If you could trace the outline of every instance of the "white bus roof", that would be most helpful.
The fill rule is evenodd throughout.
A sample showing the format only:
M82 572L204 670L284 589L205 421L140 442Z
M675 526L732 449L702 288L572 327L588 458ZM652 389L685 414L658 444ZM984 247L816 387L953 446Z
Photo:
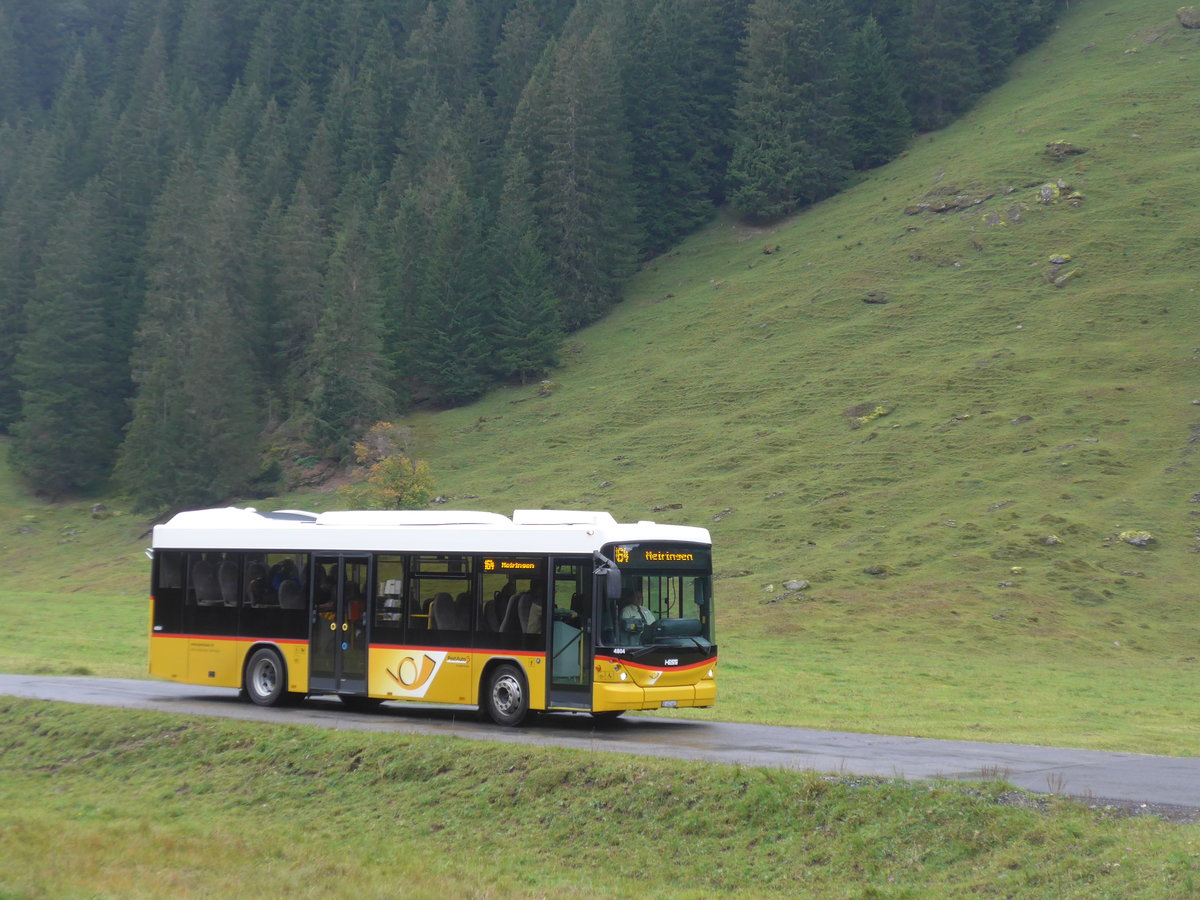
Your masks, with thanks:
M252 508L228 508L185 511L153 529L153 546L160 549L466 553L515 554L567 553L588 554L607 544L655 541L712 544L709 532L703 528L642 522L621 525L608 512L549 510L516 510L511 518L495 513L472 511L333 511L318 514L294 510L260 512Z

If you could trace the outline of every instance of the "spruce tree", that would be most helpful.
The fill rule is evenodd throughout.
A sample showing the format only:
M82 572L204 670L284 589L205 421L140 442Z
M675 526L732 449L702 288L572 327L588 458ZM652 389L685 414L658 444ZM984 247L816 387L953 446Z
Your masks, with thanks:
M563 301L564 326L570 331L596 320L619 299L622 282L634 270L640 238L637 228L637 209L632 187L631 138L625 122L620 95L620 83L610 36L599 30L557 45L547 84L538 86L546 106L540 111L545 151L538 198L543 247L554 249L551 255L555 291Z
M107 216L112 223L111 243L107 257L107 283L116 296L109 311L117 333L122 336L125 346L131 346L142 307L146 266L144 254L150 217L162 190L180 139L175 107L168 93L165 75L161 72L160 42L154 41L144 56L134 93L117 123L101 178L106 197Z
M275 359L278 382L284 394L298 410L307 400L313 373L309 367L313 345L319 330L326 301L325 269L328 251L319 214L309 195L304 181L300 179L281 221L276 242L267 249L269 269L274 290L269 343L261 349Z
M905 53L907 68L909 105L916 127L921 130L930 130L943 126L972 102L980 91L981 81L974 48L971 43L971 16L972 0L911 0L906 32L907 42Z
M427 255L410 340L420 345L408 363L420 393L439 405L452 406L475 399L485 391L489 343L485 331L488 295L485 246L480 227L485 218L478 202L472 202L457 181L447 181L445 194L429 216Z
M16 374L16 354L25 331L26 308L32 294L44 247L60 210L61 199L66 193L59 176L62 168L52 136L45 132L26 132L28 142L23 152L14 154L16 165L11 173L0 217L0 323L5 339L0 342L0 429L7 429L20 413L21 402Z
M548 34L543 26L538 0L517 0L506 16L502 27L502 39L494 53L491 82L497 116L503 121L509 121L514 114L522 92L527 84L548 40Z
M734 12L724 7L724 0L659 0L641 23L628 60L623 63L627 111L633 136L634 176L642 228L645 234L643 249L649 253L661 252L680 236L709 218L720 195L728 153L724 128L731 111L736 42L733 38L741 29Z
M257 472L258 436L262 423L250 343L247 336L250 216L238 164L232 155L219 162L216 171L201 169L185 155L179 161L157 209L148 250L150 265L145 309L139 331L133 417L119 455L116 476L137 505L144 508L180 507L221 501L245 489Z
M847 97L849 144L854 166L859 169L871 168L894 158L903 148L911 136L911 118L903 98L899 76L888 53L886 40L876 20L870 16L855 34L851 42L847 66Z
M374 274L371 269L362 211L351 209L346 222L336 235L325 281L325 302L320 324L310 344L305 368L311 375L305 419L309 422L311 438L322 451L338 454L347 453L354 438L372 423L384 417L393 400L387 385L387 369L382 352L379 307Z
M17 364L22 404L11 455L18 471L36 490L55 496L95 486L109 475L123 418L122 387L124 360L106 320L101 261L108 244L103 230L103 198L99 184L93 180L68 206L49 237L28 309L28 329L20 348Z
M847 168L841 94L836 65L838 27L846 15L835 0L756 0L750 11L743 49L743 72L737 95L734 149L729 168L729 198L739 214L756 221L777 218L834 193L845 180Z
M549 264L538 242L532 176L528 162L518 153L508 163L507 174L491 242L494 295L487 322L493 372L502 379L519 378L523 385L531 377L539 377L556 364L562 338L561 309L550 284Z
M21 98L18 88L20 73L17 38L13 32L11 19L6 9L0 8L0 122L11 120L21 107Z
M398 398L405 403L411 398L414 381L414 361L425 353L414 324L424 282L428 257L429 225L420 192L416 186L406 185L395 175L389 183L378 212L373 243L379 264L381 312L385 355Z

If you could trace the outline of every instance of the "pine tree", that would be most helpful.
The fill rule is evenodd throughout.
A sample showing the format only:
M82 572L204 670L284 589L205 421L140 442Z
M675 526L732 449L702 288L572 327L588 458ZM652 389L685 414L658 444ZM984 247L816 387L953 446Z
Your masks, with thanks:
M146 266L144 254L149 220L164 184L181 139L177 121L177 112L167 90L161 32L156 30L144 54L132 95L116 126L101 178L106 197L106 213L112 225L106 282L116 296L109 310L116 333L122 336L125 346L131 346L142 307Z
M469 199L459 184L450 181L440 203L431 211L427 252L410 341L419 342L420 352L413 354L409 362L412 376L427 397L440 405L452 406L476 399L486 388L487 340L484 329L487 303L486 254L480 226L484 218L478 204Z
M740 215L757 220L777 218L832 194L844 183L847 168L841 98L836 69L838 25L845 17L836 0L756 0L751 9L743 49L743 73L736 104L737 121L733 154L729 168L730 200Z
M93 180L69 206L49 237L28 310L28 329L17 360L22 402L21 419L16 425L12 456L16 468L35 489L54 496L97 485L108 476L120 435L124 357L114 345L103 307L106 297L101 287L102 257L108 245L103 228L103 197L98 183Z
M348 452L353 439L370 424L384 417L392 402L392 395L387 386L387 368L382 353L379 307L361 210L352 210L344 227L337 233L325 280L325 303L320 325L311 343L305 368L311 373L306 417L309 421L312 439L325 451L341 454Z
M16 373L16 354L25 331L26 308L32 294L44 247L60 210L61 199L66 193L58 175L63 170L52 137L44 132L25 132L26 144L22 152L14 153L16 166L7 174L9 181L0 216L0 323L5 339L0 342L0 429L8 429L20 414L21 402Z
M480 34L480 27L476 14L477 0L446 0L447 8L437 39L438 78L442 93L456 111L461 111L468 100L482 89L485 60Z
M297 85L286 78L286 68L284 59L286 39L284 24L282 20L286 15L278 5L272 4L267 6L255 26L247 59L241 79L244 83L257 85L265 96L274 98L284 96L290 97Z
M715 74L727 64L732 68L732 58L719 29L715 28L716 9L708 3L691 0L659 0L641 25L630 58L624 63L626 104L633 140L633 170L646 252L660 253L677 238L712 216L714 196L724 174L719 122L727 118L733 95L717 88Z
M198 167L185 155L176 167L157 210L148 251L151 261L145 310L139 332L133 416L117 462L116 475L135 503L144 508L189 506L220 501L242 491L256 474L261 413L246 325L250 238L250 217L237 161L230 155L214 173Z
M301 170L301 177L305 183L313 203L325 227L329 228L333 218L335 200L340 190L340 184L338 176L339 168L335 143L326 122L322 119L318 124L308 146L308 151Z
M847 67L848 131L854 166L859 169L871 168L894 158L903 148L911 136L911 118L903 98L899 77L887 51L887 43L874 17L869 17L855 34L851 43Z
M17 39L13 31L11 19L6 9L0 8L0 123L13 119L22 105L18 87L20 76L20 68Z
M972 0L911 0L907 28L907 44L905 51L908 80L908 98L915 125L922 130L931 130L942 126L974 100L981 88L980 72L971 40L971 16Z
M261 349L275 359L278 383L284 394L299 409L302 401L306 403L313 373L308 367L312 345L319 330L325 303L325 269L328 251L319 214L308 193L305 183L301 180L297 184L287 209L282 217L276 242L267 249L269 270L273 288L272 323L268 344Z
M501 121L509 121L515 112L518 102L550 37L543 26L538 0L517 0L505 18L502 30L502 40L495 51L492 70L492 92L495 99L496 114Z
M84 55L77 51L61 88L55 98L51 113L50 129L57 144L56 154L63 164L62 180L71 190L77 190L99 171L100 161L95 152L98 148L89 142L89 134L97 103L92 95Z
M550 284L549 264L538 243L532 176L528 162L518 153L510 161L491 243L494 297L487 323L493 372L502 379L517 377L524 385L530 377L538 377L557 364L559 347L562 341L561 310Z
M554 289L563 302L564 325L571 331L597 319L618 299L623 280L634 271L640 238L637 229L637 209L632 190L630 135L626 128L620 96L620 83L610 40L601 30L557 45L548 83L533 88L544 95L546 107L539 113L543 126L545 153L538 197L543 247L552 247Z
M229 67L230 42L224 28L218 0L187 0L183 11L174 58L174 72L176 80L190 84L196 91L204 109L223 101L228 91L226 72Z
M284 119L275 98L270 98L262 112L258 127L243 158L245 165L248 185L257 204L264 207L274 199L285 200L295 182L296 174L293 169L293 153L289 152Z
M376 258L379 262L381 311L385 357L399 398L405 402L410 399L414 382L414 363L424 352L414 325L428 258L429 225L419 189L395 177L389 183L378 212L373 243Z

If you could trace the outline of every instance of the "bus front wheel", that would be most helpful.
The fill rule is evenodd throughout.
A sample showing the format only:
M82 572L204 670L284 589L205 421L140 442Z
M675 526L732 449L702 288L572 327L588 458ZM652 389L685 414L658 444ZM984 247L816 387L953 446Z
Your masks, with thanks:
M266 707L280 705L288 698L286 668L282 659L275 650L268 648L259 648L251 657L246 666L245 679L245 690L250 700L257 705Z
M516 726L522 724L529 716L529 698L523 674L516 666L506 664L497 667L492 673L487 684L485 694L485 707L490 718L496 723L503 726Z

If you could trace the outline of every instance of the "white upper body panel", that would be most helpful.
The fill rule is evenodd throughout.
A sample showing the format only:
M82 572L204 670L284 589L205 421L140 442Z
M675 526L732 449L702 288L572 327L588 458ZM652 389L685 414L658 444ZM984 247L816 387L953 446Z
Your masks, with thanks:
M231 507L181 512L153 529L153 547L163 549L297 551L471 553L502 554L589 554L606 544L659 541L712 544L708 529L643 522L621 525L608 512L545 510L516 510L511 519L500 514L474 511L341 511L316 514L290 510L262 513L250 508Z

